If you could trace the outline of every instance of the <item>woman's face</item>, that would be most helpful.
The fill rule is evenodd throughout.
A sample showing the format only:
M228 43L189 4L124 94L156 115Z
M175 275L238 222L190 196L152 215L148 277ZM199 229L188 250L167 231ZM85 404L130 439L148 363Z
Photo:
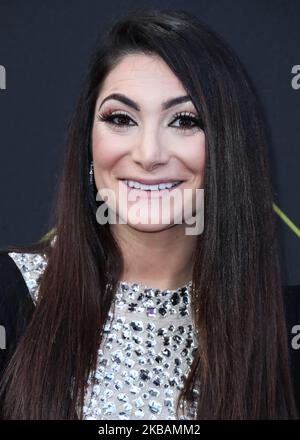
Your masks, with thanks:
M182 218L184 223L184 190L189 188L195 203L195 190L202 187L205 161L205 136L196 110L181 83L163 60L159 57L142 54L126 55L112 71L107 75L97 99L92 134L92 149L95 181L98 190L109 189L115 196L115 206L109 199L107 203L116 215L117 223L123 222L140 231L158 231L176 226L175 219ZM172 188L154 187L129 188L126 181L133 181L135 186L157 184L165 181L182 183ZM170 215L168 224L163 220L162 211L168 203L170 207ZM186 98L171 104L164 106L165 102L185 96ZM174 202L175 193L178 201Z

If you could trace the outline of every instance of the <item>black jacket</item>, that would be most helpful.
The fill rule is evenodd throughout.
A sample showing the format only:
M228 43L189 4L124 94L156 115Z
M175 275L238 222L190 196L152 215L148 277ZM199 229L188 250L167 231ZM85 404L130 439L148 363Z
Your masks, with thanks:
M0 251L0 322L2 332L0 336L0 377L6 364L16 348L19 339L24 332L32 314L35 308L27 286L21 272L13 260L5 250ZM288 340L291 363L291 368L295 395L299 413L300 413L300 285L295 286L283 286L283 292L286 315ZM6 335L6 348L2 348L3 342L3 328L5 328Z

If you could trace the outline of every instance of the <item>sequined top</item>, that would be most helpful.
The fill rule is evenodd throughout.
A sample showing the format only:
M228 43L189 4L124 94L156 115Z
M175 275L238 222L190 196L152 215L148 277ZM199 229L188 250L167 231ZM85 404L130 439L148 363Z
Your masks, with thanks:
M176 419L176 404L178 395L188 374L196 348L193 325L191 321L190 300L191 282L175 290L163 290L147 286L141 283L123 281L118 282L118 288L104 328L104 336L98 351L98 359L95 374L96 382L92 385L89 377L86 389L83 411L84 419L102 420L115 419L143 420L160 419ZM9 252L9 256L13 259L20 270L35 305L38 297L39 281L47 264L46 255ZM189 416L180 414L179 419L194 418L191 412Z

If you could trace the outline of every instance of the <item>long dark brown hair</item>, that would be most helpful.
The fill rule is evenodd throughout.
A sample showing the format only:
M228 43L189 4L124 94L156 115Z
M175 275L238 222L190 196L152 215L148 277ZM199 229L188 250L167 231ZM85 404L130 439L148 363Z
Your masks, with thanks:
M178 402L186 401L197 406L197 419L292 419L298 417L291 381L286 328L283 305L278 241L272 205L273 196L270 176L268 144L261 108L254 89L241 63L226 42L193 15L181 10L137 10L118 20L101 38L92 56L75 113L69 124L66 145L54 207L53 222L57 239L51 248L50 238L30 247L10 246L9 251L46 253L49 262L40 281L39 298L27 328L11 358L1 382L2 419L69 419L82 418L82 408L87 377L96 366L97 353L103 333L103 329L123 267L121 251L112 235L108 224L100 225L96 219L96 186L89 184L89 164L92 159L90 141L96 101L105 77L126 54L137 53L157 55L163 59L185 87L204 123L206 144L205 193L205 230L197 239L197 250L194 257L191 299L198 346L190 372ZM76 411L79 400L81 411Z

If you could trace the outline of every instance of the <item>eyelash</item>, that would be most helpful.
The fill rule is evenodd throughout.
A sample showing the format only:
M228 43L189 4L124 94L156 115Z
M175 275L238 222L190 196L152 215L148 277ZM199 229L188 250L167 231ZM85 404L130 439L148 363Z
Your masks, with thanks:
M119 117L124 118L127 122L132 119L127 113L123 112L115 112L108 110L109 111L97 115L97 120L103 122L107 123L115 127L119 128L123 126L129 127L134 125L130 125L127 123L118 123L114 122L114 119ZM172 118L172 123L173 123L180 118L186 121L192 122L196 125L187 128L185 127L173 127L177 130L183 132L196 129L203 129L203 124L201 120L192 116L190 112L179 112L174 114Z

